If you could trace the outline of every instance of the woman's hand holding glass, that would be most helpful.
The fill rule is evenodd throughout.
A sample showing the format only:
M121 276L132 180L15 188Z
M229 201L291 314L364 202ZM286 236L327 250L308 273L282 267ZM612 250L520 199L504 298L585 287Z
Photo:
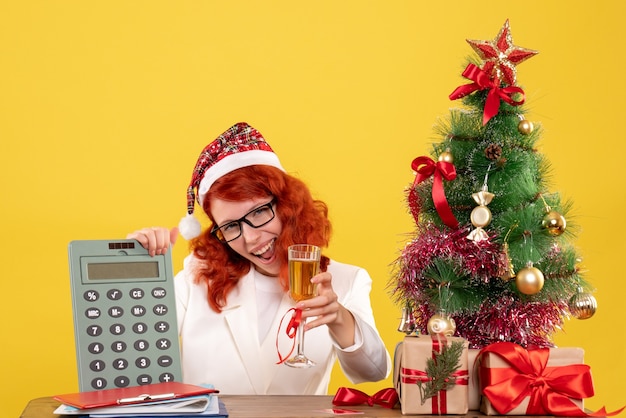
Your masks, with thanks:
M334 291L332 285L332 275L326 271L313 277L311 280L317 287L317 296L297 303L296 307L303 310L302 319L315 317L310 321L306 322L305 330L309 330L322 325L327 325L331 335L340 347L345 348L354 344L355 326L355 320L351 313L342 305L338 301L338 296Z

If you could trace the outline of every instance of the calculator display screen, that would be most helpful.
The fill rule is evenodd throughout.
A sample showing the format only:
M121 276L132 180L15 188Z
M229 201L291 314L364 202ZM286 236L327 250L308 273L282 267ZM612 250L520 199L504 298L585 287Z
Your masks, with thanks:
M146 262L119 262L97 263L87 263L87 272L89 280L134 279L153 279L159 277L159 263L156 261L148 261Z

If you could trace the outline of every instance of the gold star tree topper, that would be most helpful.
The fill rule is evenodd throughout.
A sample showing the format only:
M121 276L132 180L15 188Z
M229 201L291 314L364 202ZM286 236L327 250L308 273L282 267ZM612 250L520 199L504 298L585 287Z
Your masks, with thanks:
M501 81L513 86L516 82L516 65L537 54L539 52L514 45L509 25L509 20L507 20L494 40L490 41L466 40L470 45L478 54L483 59L484 63L482 70L489 74L492 79L496 78Z

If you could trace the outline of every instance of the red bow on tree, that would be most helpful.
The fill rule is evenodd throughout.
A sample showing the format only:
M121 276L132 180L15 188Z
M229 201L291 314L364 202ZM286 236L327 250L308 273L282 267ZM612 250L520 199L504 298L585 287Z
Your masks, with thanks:
M440 217L444 223L451 228L456 229L459 224L452 211L447 201L444 190L443 183L443 178L449 181L456 179L456 170L452 163L445 161L440 161L436 162L427 156L422 156L414 159L411 165L412 169L417 173L415 178L414 185L418 184L433 176L432 198L436 209Z
M524 95L524 91L520 88L515 86L511 86L500 88L500 79L491 79L487 73L473 64L469 64L462 74L462 76L475 82L463 85L456 88L449 96L450 100L455 100L466 96L478 90L489 90L485 104L483 114L483 126L494 116L499 112L500 100L504 100L508 104L516 106L523 104L525 100ZM515 93L519 93L523 96L521 100L517 101L510 97Z

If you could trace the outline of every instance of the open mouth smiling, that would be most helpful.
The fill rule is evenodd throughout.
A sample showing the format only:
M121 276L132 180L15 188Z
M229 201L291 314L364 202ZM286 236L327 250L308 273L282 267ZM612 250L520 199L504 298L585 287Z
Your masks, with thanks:
M259 258L264 259L266 260L271 258L272 257L274 253L273 249L275 241L275 239L274 239L270 241L270 242L260 249L252 253L255 256Z

